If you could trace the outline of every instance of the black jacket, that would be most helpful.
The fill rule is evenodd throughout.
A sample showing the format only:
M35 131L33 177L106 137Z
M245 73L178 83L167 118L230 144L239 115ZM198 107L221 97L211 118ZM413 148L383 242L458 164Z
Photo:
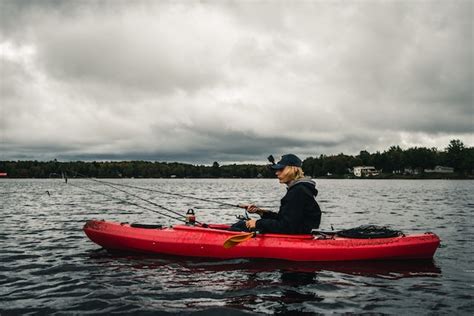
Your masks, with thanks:
M321 216L320 208L315 199L318 192L315 186L315 182L307 178L303 178L294 182L288 187L286 195L281 200L281 205L278 213L270 212L263 213L262 218L256 222L256 227L258 231L265 233L303 234L310 233L312 229L318 228L320 224Z

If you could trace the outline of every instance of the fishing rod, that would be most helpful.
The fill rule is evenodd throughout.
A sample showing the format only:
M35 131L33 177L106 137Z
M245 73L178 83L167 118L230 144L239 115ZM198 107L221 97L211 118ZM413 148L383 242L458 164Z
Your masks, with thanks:
M99 191L91 189L78 186L69 182L68 185L84 190L88 191L108 197L122 202L125 203L139 207L149 211L154 212L163 216L180 221L187 223L186 222L182 217L175 217L169 214L164 213L138 204L130 201L115 197ZM159 207L163 208L165 210L170 211L172 211L162 206L156 205ZM200 223L196 221L197 223L201 224L203 223ZM181 214L177 214L179 215L181 216Z
M236 204L218 201L210 199L201 198L193 196L189 196L177 193L174 193L160 190L154 189L145 188L131 185L115 183L103 180L98 180L79 173L75 173L78 175L88 180L108 185L110 186L115 185L131 188L136 189L170 195L193 199L201 201L214 203L227 206L236 207L246 209L246 206L242 204ZM262 211L266 211L268 210L258 208ZM121 191L124 192L126 191Z
M95 179L89 178L86 179L103 184L113 188L114 189L134 197L139 199L150 204L165 210L176 215L181 216L183 215L179 213L161 205L149 200L143 198L137 195L121 189L116 187L117 184L106 181L100 181ZM204 223L201 223L197 221L194 221L197 223L202 225ZM76 174L80 175L79 173Z
M151 209L135 203L109 195L99 191L81 187L70 183L69 184L77 188L85 190L106 196L113 199L119 200L119 201L145 209L167 217L173 219L187 223L188 223L188 219L184 220L181 214L161 205L145 199L139 196L120 189L114 186L109 183L103 183L117 190L125 193L132 196L151 204L164 210L179 216L180 217L175 217L171 215ZM193 218L193 222L205 227L208 225L198 221ZM66 185L68 183L67 178L64 173L62 175L65 180ZM187 214L191 214L194 216L194 212L190 209ZM93 180L95 179L90 179Z

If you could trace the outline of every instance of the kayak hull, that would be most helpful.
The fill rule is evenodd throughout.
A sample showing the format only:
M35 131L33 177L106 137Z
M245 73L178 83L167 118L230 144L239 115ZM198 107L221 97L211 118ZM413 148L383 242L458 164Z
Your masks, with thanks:
M337 261L372 260L429 259L433 257L440 243L439 239L434 233L429 233L388 238L368 239L354 239L338 237L331 239L318 239L310 235L259 234L229 249L223 247L224 241L228 238L243 233L224 230L228 225L210 225L206 228L195 226L178 225L171 227L155 229L131 227L129 224L92 220L85 223L84 232L92 241L106 249L153 254L161 254L191 257L202 257L220 259L247 258L260 258L277 259L293 261Z

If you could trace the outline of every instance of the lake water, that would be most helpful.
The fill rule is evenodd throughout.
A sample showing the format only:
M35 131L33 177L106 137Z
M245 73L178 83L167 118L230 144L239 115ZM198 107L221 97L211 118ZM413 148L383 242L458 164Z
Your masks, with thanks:
M68 183L109 194L104 196L69 185L58 179L30 179L26 180L4 179L0 181L0 263L0 315L47 314L119 313L222 315L258 314L373 313L402 314L474 314L474 251L473 242L474 181L425 180L317 180L318 198L323 214L321 229L344 229L366 224L389 225L406 233L431 231L439 235L442 241L433 261L317 263L297 263L263 260L216 260L109 254L87 239L81 228L87 220L94 218L125 222L173 224L177 222L112 198L126 199L150 207L154 207L114 189L92 181L70 179ZM235 203L254 203L276 210L286 189L274 179L128 179L109 181ZM242 210L150 192L125 189L184 214L188 208L194 208L200 222L233 223Z

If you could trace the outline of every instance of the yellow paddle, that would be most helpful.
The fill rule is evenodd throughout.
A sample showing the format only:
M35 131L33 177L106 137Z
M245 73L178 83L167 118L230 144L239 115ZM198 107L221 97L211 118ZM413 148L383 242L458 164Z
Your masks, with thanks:
M255 232L251 232L249 233L245 233L237 235L232 236L225 240L223 247L227 249L235 246L255 236L256 233Z

